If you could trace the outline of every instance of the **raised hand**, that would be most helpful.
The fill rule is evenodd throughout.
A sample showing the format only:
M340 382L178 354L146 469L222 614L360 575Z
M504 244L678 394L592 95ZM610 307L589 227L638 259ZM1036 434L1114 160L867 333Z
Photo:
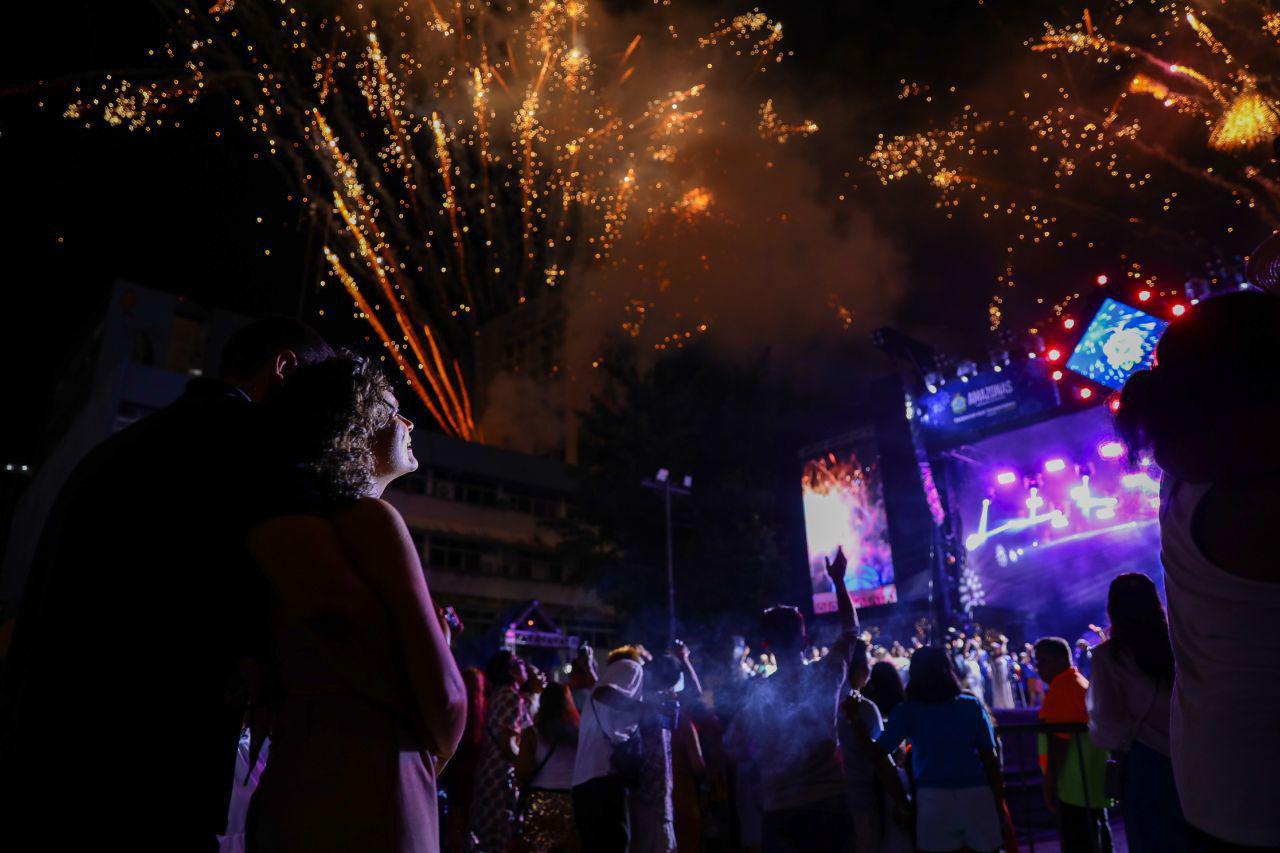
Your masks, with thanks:
M529 675L524 685L524 690L529 693L534 694L540 693L544 690L548 683L547 676L541 671L529 664Z
M847 571L848 562L843 550L843 546L838 546L834 560L827 559L824 555L824 559L827 575L833 582L837 589L842 589L844 585L844 581Z

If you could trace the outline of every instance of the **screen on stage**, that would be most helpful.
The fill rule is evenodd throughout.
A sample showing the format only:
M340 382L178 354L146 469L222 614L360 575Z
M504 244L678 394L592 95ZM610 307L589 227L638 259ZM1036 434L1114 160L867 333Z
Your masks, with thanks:
M1117 438L1106 406L1099 406L981 441L953 454L956 484L953 493L960 514L968 565L977 577L986 606L1016 611L1035 630L1078 639L1091 623L1105 625L1105 605L1109 581L1120 572L1137 571L1148 574L1162 587L1159 553L1159 472L1148 458L1130 466L1125 446Z
M1067 368L1099 384L1118 390L1134 372L1150 367L1159 338L1169 323L1146 312L1107 297L1103 302L1082 335L1066 364Z
M824 559L832 557L838 547L843 547L849 565L845 583L855 603L860 607L895 603L897 599L891 549L877 452L872 439L856 445L808 459L803 467L802 489L809 568L815 613L835 612L836 606L835 591L826 573Z

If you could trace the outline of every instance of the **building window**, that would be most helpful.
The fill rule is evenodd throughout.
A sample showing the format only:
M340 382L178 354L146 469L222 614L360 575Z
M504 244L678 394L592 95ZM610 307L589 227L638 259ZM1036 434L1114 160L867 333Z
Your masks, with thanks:
M495 507L499 504L498 485L493 481L446 472L434 472L432 495L439 499L456 501L480 506Z
M512 562L513 572L508 573L515 577L539 581L558 582L563 580L564 573L562 563L555 555L520 552L515 555Z
M432 535L430 538L428 552L428 564L429 568L471 572L481 571L484 548L478 544L470 541Z
M504 490L507 505L510 509L542 519L558 518L562 516L561 508L564 500L555 494L517 487L509 487Z

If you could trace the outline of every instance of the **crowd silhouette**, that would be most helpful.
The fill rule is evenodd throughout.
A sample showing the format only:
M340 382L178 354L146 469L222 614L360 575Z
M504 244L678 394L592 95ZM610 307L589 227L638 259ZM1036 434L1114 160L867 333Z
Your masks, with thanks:
M43 531L4 668L0 770L6 850L96 849L111 841L141 850L356 851L855 851L1016 849L1002 760L1000 714L1035 709L1043 806L1055 816L1062 850L1108 852L1117 814L1134 852L1280 850L1280 579L1272 540L1280 508L1279 298L1245 291L1204 301L1165 332L1154 366L1125 385L1116 419L1132 454L1151 452L1163 471L1161 529L1167 613L1156 584L1144 574L1117 575L1096 645L1045 636L1017 651L996 631L876 642L845 591L846 555L837 549L826 565L837 595L838 638L816 647L797 607L769 606L752 632L767 652L732 657L705 689L695 664L716 654L676 641L655 653L636 643L599 654L584 646L567 670L544 674L510 649L495 650L483 669L458 667L450 644L457 623L433 599L409 531L382 491L416 466L411 431L387 379L369 358L333 349L305 325L276 318L247 325L228 342L219 379L195 379L180 400L102 443L72 473Z

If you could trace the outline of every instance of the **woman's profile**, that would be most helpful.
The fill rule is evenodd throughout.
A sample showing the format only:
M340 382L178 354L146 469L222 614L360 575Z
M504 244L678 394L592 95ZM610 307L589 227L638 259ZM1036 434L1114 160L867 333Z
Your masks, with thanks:
M416 549L400 514L380 497L389 482L417 468L411 445L412 423L402 415L385 376L365 358L348 355L301 369L263 406L266 426L299 482L297 506L284 507L249 531L249 548L271 583L273 596L270 709L272 753L248 813L248 849L256 851L298 850L433 851L440 849L435 774L458 746L465 720L465 688L428 589Z

